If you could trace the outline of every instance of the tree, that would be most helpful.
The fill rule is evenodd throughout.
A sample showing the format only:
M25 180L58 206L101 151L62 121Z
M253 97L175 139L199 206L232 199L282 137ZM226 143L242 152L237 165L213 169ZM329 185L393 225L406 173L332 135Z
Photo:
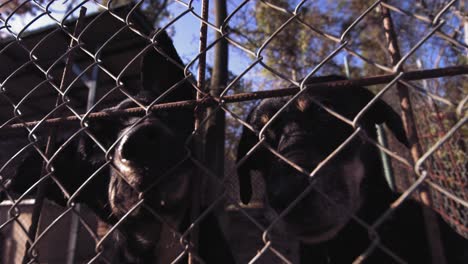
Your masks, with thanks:
M36 3L27 2L26 4L22 5L24 1L16 0L11 0L0 4L0 17L5 17L9 15L13 12L17 15L23 16L27 14L35 15L38 13L44 11L37 5L40 5L44 7L51 2L48 0L41 0L33 1ZM171 14L167 8L170 3L170 0L147 0L140 3L136 3L140 5L140 10L144 13L148 20L153 26L162 21ZM112 9L119 6L133 4L136 2L132 0L102 0L97 2L101 5ZM56 5L52 5L52 8L56 7L56 8L60 7L61 12L68 12L80 2L79 0L69 0L62 3L58 1Z

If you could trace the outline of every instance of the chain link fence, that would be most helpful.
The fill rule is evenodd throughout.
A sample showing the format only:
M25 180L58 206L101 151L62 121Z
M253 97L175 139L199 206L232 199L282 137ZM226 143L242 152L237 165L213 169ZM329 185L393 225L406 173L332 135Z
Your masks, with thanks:
M1 1L0 5L0 180L1 193L0 220L2 263L112 263L150 260L159 263L214 263L209 256L217 254L218 247L211 215L215 215L236 263L300 263L302 240L282 228L283 219L316 189L314 179L358 138L380 149L391 161L393 170L386 175L395 183L398 196L370 222L353 212L349 213L369 242L353 258L356 263L364 262L378 251L395 263L412 262L401 257L379 238L379 232L403 205L415 200L425 208L423 225L429 226L428 236L433 264L462 258L468 236L467 194L466 123L468 56L466 3L462 1L419 1L415 4L392 1L227 1L226 14L207 12L214 3L214 10L223 10L222 1ZM269 130L293 107L301 107L302 96L339 88L352 90L364 85L376 93L351 118L316 100L311 103L350 129L338 146L324 155L316 166L308 168L293 161L268 140ZM278 213L270 208L266 196L269 186L264 177L255 174L252 180L253 197L247 206L240 202L237 172L249 158L264 150L298 174L305 174L312 180ZM409 142L409 149L388 134L389 147L365 135L361 122L383 98L402 115ZM284 98L259 128L247 117L250 110L265 98ZM235 159L242 130L252 131L257 139L245 156ZM446 221L465 244L440 246L447 242L436 232ZM156 125L162 139L156 143L142 131ZM331 74L345 75L348 79L318 81L315 77ZM146 175L145 170L162 174L156 179L132 178L128 175ZM137 162L152 161L137 169L125 163L131 157ZM229 72L219 75L220 65L229 65ZM126 149L130 140L137 140L136 149ZM229 50L229 61L217 62ZM329 256L327 261L317 259L317 263L335 263ZM181 58L174 52L168 32ZM319 194L329 200L334 198L325 192ZM220 52L215 51L226 43L228 48ZM122 247L134 252L128 257ZM399 215L404 223L411 218ZM150 97L142 95L150 87Z

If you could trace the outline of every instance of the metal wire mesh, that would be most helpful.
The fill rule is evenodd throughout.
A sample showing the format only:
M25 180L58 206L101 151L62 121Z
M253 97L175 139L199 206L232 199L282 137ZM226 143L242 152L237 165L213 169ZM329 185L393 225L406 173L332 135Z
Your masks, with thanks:
M0 230L11 237L2 237L2 263L65 263L113 263L119 252L113 242L117 233L130 240L132 224L149 229L155 227L147 221L163 226L160 237L164 244L153 245L161 263L182 262L187 255L192 263L207 263L195 238L204 236L202 224L213 213L221 215L223 231L238 263L298 263L299 240L281 229L282 218L316 188L311 183L279 213L272 213L265 201L264 178L254 177L254 201L247 206L239 204L236 170L257 151L263 148L290 167L312 179L363 132L360 122L380 98L384 98L398 109L397 85L411 91L416 124L421 152L415 157L396 143L387 148L367 137L366 141L387 153L393 162L400 195L374 222L362 224L363 234L369 234L370 242L356 257L356 262L363 262L378 250L397 263L406 262L378 238L379 230L403 204L412 199L420 200L418 193L426 188L430 189L431 205L461 236L468 237L466 158L466 84L468 44L462 40L464 33L460 23L466 23L463 1L435 1L431 7L417 8L407 3L380 1L330 3L326 1L228 1L228 16L218 24L200 10L200 1L123 1L124 5L118 1L9 1L0 2L0 136L1 140L0 168L2 200ZM176 119L182 116L178 111L196 112L208 107L209 111L197 115L194 130L179 139L185 150L183 157L166 167L161 179L168 179L173 172L200 171L192 178L201 185L194 188L183 215L190 215L189 223L182 224L172 219L148 197L161 180L148 182L143 191L136 190L124 175L110 177L111 184L129 184L128 192L133 194L120 215L108 210L118 202L107 198L108 182L92 193L93 183L109 177L108 171L119 171L115 156L116 150L131 133L129 128L108 143L93 127L107 120L121 120L125 117L137 117L127 127L136 128L148 121L156 113ZM305 94L337 86L352 88L358 85L369 85L377 94L350 119L317 102L319 108L335 117L352 129L352 133L311 170L293 162L266 140L269 129ZM148 51L155 51L169 67L183 73L150 100L142 100L138 93L148 75L140 81L141 62ZM229 81L217 95L206 91L203 75L193 76L194 71L209 72L202 61L205 54L210 67L215 45L223 41L229 43L232 61ZM215 118L216 112L226 114L225 166L223 175L213 169L211 162L199 156L206 140L204 126ZM382 54L392 54L385 46L385 32L381 16L383 10L390 10L400 34L401 57L390 64ZM248 112L261 98L284 97L283 103L259 128L245 120ZM162 34L175 30L174 44L185 40L183 60L186 66L180 64L173 55L160 48ZM100 163L74 163L63 169L61 164L81 153L82 141L87 141L100 156ZM246 156L236 162L235 151L242 129L254 131L258 139ZM208 26L207 46L199 51L199 41L177 38L179 34L197 36L199 28L187 26L194 21ZM314 85L314 76L347 72L354 81L331 81ZM61 233L67 233L54 261L48 240L58 238ZM32 164L40 164L37 171L21 179L21 187L11 183ZM155 31L144 12L157 16L166 12L167 17L155 19L160 29ZM98 200L97 193L103 195L102 210L89 205L83 198ZM42 202L43 198L63 202L58 208ZM161 76L162 68L154 68L154 78L163 80L170 75ZM133 218L143 208L148 213L142 220ZM60 173L67 170L79 178L74 181ZM125 100L131 103L122 108L114 107ZM187 124L182 129L192 125L193 119L183 119ZM427 67L416 67L419 58ZM364 222L353 213L351 217L356 221ZM253 10L257 20L249 20ZM23 192L15 194L15 188L22 188ZM274 49L284 47L284 54ZM83 5L89 10L83 15ZM252 30L253 24L262 30ZM50 187L60 191L51 193ZM12 240L16 246L7 246Z
M463 205L452 199L447 199L447 194L443 194L443 189L450 189L452 193L462 200L466 200L467 191L466 182L466 166L466 157L465 152L466 138L463 137L463 131L458 131L433 154L427 162L427 168L433 190L434 208L462 234L466 237L467 217ZM447 133L448 129L455 125L456 113L438 106L433 102L424 101L420 99L412 101L417 102L423 102L419 111L423 109L434 109L430 115L422 115L424 118L419 119L420 123L418 125L424 146L428 146L432 145L436 142L437 136ZM439 186L445 186L442 190ZM435 129L433 124L437 124Z

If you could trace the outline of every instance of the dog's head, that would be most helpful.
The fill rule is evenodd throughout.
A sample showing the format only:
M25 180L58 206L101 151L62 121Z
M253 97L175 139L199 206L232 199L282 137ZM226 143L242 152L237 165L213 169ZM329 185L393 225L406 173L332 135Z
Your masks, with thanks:
M179 119L180 123L176 124L167 119L173 114L159 111L142 117L123 117L95 122L91 130L98 142L106 147L110 147L110 155L111 161L110 170L109 201L114 213L121 216L130 210L139 200L144 198L147 204L150 204L159 210L170 210L173 205L183 203L179 200L186 196L189 178L184 171L189 170L184 162L186 153L184 143L191 131L192 117L190 113L179 113L179 117L185 116L185 120ZM124 101L116 107L106 110L111 112L133 107L137 107L131 99ZM147 94L143 98L141 94L133 98L146 105L156 98ZM81 150L88 156L98 149L94 142L89 143L93 149ZM94 160L101 160L94 158L90 158Z
M109 163L108 199L112 214L119 219L126 218L119 228L130 250L125 258L129 261L150 261L153 247L157 244L163 224L159 217L177 227L181 224L189 204L188 199L191 169L186 158L185 142L193 129L193 111L185 109L167 111L163 110L148 111L144 117L122 116L90 122L88 132L95 141L87 140L83 141L80 150L87 159L102 162L106 161L100 146L107 150L105 154ZM183 65L173 46L171 41L164 31L156 38L157 44L149 49L142 59L142 88L137 95L123 101L116 106L105 110L110 113L143 105L147 107L153 103L158 103L193 99L194 91L189 84L180 82L184 79ZM138 205L143 200L143 204Z
M362 131L359 136L355 137L324 166L312 178L308 175L345 141L350 137L354 130L350 125L337 118L313 101L314 100L348 119L352 120L367 103L373 98L373 94L364 88L333 88L304 94L291 104L269 125L264 134L266 143L289 162L304 169L306 173L301 172L274 154L264 146L260 146L238 168L241 201L246 204L251 199L252 191L250 179L252 170L260 172L266 181L266 189L269 206L279 213L289 209L282 220L286 229L307 242L318 242L330 239L348 223L352 214L359 210L369 192L370 182L378 182L386 190L378 190L384 192L390 190L380 178L380 161L375 147L364 138L376 138L375 124L386 123L400 141L406 144L406 138L400 117L387 104L380 100L376 101L359 122ZM263 100L249 115L248 121L258 132L266 125L277 111L287 102L289 98ZM238 162L258 141L258 136L249 129L244 129L238 148ZM293 206L289 207L310 185L313 189Z

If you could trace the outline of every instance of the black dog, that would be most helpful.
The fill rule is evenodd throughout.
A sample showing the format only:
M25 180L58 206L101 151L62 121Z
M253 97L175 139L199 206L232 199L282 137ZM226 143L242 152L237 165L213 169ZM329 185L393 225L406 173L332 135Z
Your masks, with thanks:
M194 170L193 166L186 157L185 141L193 130L193 110L175 110L170 112L160 111L151 113L143 119L136 117L123 117L90 121L86 134L76 138L63 147L51 164L54 170L53 175L67 193L74 194L91 176L93 177L80 191L74 201L84 203L90 208L104 221L114 226L123 217L118 227L119 240L118 257L112 263L164 263L175 260L161 259L160 254L167 255L164 251L167 245L180 243L177 237L163 236L163 230L169 229L158 217L162 218L179 232L184 232L189 226L190 209L191 177ZM157 44L144 55L142 65L142 90L132 99L127 99L115 107L105 110L110 113L130 107L136 107L135 100L144 105L148 105L174 85L184 79L183 64L166 32L161 32L157 39ZM213 213L209 213L200 224L199 256L207 263L233 263L233 258ZM21 194L39 179L39 175L42 159L37 153L26 158L15 177L11 179L7 191ZM166 95L160 102L194 99L194 89L187 83L183 83ZM64 206L68 202L62 190L55 184L48 184L46 198ZM172 256L177 257L181 250L180 246ZM135 207L143 199L145 203Z
M281 226L285 231L296 236L301 242L301 263L351 263L372 244L368 230L352 218L352 214L370 225L389 208L390 204L397 199L398 195L392 192L382 174L381 163L377 148L365 138L376 139L375 125L385 123L401 143L407 145L406 135L400 117L384 102L378 99L359 121L360 134L353 139L311 178L295 169L262 145L257 149L238 168L241 201L246 205L250 200L252 192L250 175L252 171L259 171L265 180L268 204L278 214L289 209L282 219ZM350 125L337 118L312 101L317 100L323 105L351 121L375 95L363 87L342 88L336 87L303 94L294 101L269 126L264 132L266 143L289 161L310 173L329 155L343 143L355 131ZM398 263L397 259L415 263L431 263L419 204L411 200L406 202L376 230L381 247L377 247L367 259L365 263ZM290 98L264 100L252 110L246 121L259 132ZM238 162L259 141L258 136L245 127L238 148ZM292 208L287 208L312 183L313 189ZM338 76L319 77L314 82L321 82L344 79ZM391 257L386 250L396 255Z

